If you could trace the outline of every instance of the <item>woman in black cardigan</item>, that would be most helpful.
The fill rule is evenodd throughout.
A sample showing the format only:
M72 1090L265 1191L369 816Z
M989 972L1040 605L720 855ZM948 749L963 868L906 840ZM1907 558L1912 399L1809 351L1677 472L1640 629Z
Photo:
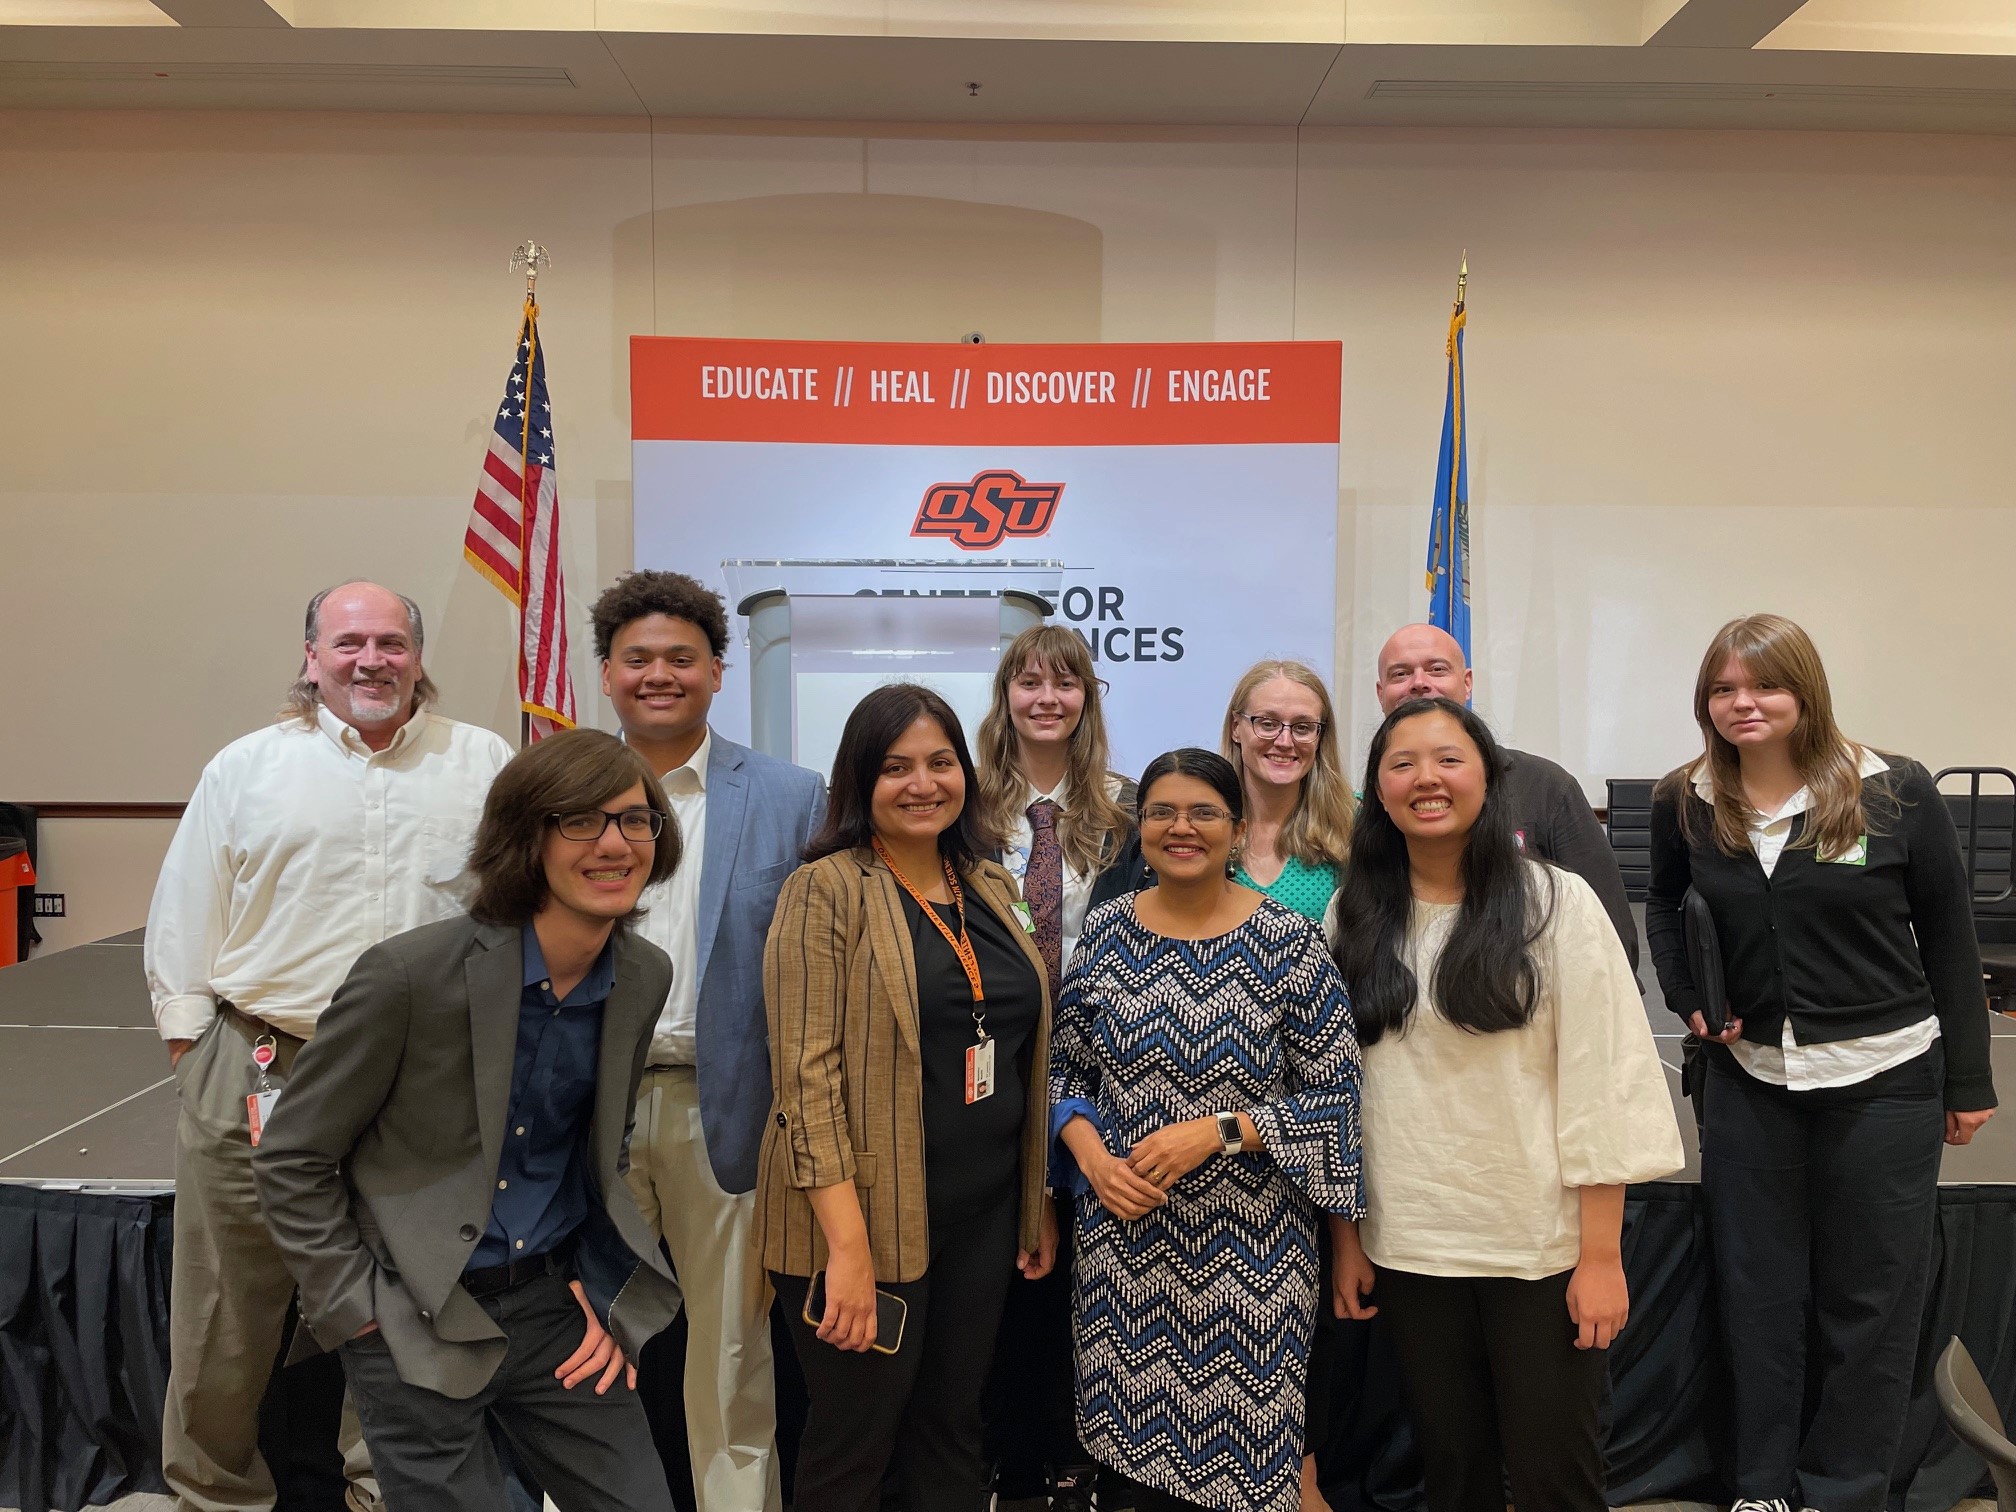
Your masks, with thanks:
M1826 676L1810 638L1782 616L1750 615L1722 627L1702 661L1693 702L1706 753L1667 777L1655 793L1647 929L1666 1002L1709 1047L1702 1168L1734 1395L1737 1511L1883 1512L1909 1397L1915 1342L1930 1265L1941 1143L1966 1144L1994 1110L1984 987L1963 864L1949 812L1923 765L1849 742L1835 726ZM1690 886L1709 905L1724 965L1729 1025L1711 1035L1684 947L1680 905ZM1827 1365L1812 1422L1801 1437L1810 1307L1817 1320L1812 1352Z

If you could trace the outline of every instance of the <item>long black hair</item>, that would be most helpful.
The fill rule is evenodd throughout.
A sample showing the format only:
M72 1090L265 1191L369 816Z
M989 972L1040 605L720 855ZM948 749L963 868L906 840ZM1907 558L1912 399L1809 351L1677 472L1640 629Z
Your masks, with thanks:
M1481 756L1486 780L1485 800L1467 838L1462 865L1464 900L1434 972L1434 997L1444 1018L1469 1032L1486 1033L1523 1027L1531 1021L1539 1002L1542 982L1532 947L1543 932L1553 906L1552 882L1544 868L1525 864L1504 793L1504 754L1482 718L1460 704L1438 697L1409 699L1393 709L1372 739L1364 776L1364 796L1337 904L1339 927L1335 956L1351 995L1361 1045L1375 1044L1387 1031L1403 1032L1419 998L1419 983L1402 955L1414 905L1407 840L1378 798L1380 767L1394 729L1407 719L1439 711L1457 720Z
M912 683L896 683L873 689L849 714L834 758L824 822L803 852L807 863L841 850L870 846L872 835L872 796L889 749L918 719L928 717L940 725L955 753L965 781L965 799L958 817L938 837L939 850L962 875L999 848L982 820L976 772L960 720L946 700L928 687Z

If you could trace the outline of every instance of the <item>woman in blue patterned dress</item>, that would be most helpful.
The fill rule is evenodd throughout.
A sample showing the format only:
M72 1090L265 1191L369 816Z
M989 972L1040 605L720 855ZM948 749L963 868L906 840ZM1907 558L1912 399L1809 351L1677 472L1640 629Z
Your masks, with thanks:
M1051 1047L1052 1119L1075 1192L1074 1355L1080 1434L1088 1451L1144 1488L1140 1507L1292 1512L1300 1506L1306 1363L1318 1300L1317 1210L1341 1225L1359 1215L1358 1051L1348 999L1317 925L1228 877L1245 805L1238 774L1222 756L1189 747L1153 761L1140 783L1140 844L1160 884L1093 909L1066 978Z

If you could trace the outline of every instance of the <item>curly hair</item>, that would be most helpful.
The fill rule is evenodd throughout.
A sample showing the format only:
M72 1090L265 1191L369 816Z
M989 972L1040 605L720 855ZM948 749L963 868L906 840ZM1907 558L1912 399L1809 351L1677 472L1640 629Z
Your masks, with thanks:
M684 620L696 625L707 637L712 654L718 659L725 656L729 637L725 605L720 595L689 575L664 570L639 570L623 575L597 598L590 610L596 654L601 661L609 661L615 636L626 625L656 613Z

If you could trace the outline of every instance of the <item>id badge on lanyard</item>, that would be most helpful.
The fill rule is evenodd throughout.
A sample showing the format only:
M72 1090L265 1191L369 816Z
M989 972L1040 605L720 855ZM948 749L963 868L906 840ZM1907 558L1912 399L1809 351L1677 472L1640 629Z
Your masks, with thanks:
M951 947L967 977L972 996L972 1013L977 1041L965 1049L965 1103L971 1105L992 1096L996 1089L995 1041L986 1031L984 984L966 925L963 888L951 863L941 859L959 926L956 934L910 880L902 873L878 837L873 842L876 853Z
M277 1056L277 1044L272 1034L258 1036L250 1053L258 1072L254 1091L246 1097L250 1143L255 1149L260 1143L263 1131L281 1094L281 1088L273 1084L269 1072Z

